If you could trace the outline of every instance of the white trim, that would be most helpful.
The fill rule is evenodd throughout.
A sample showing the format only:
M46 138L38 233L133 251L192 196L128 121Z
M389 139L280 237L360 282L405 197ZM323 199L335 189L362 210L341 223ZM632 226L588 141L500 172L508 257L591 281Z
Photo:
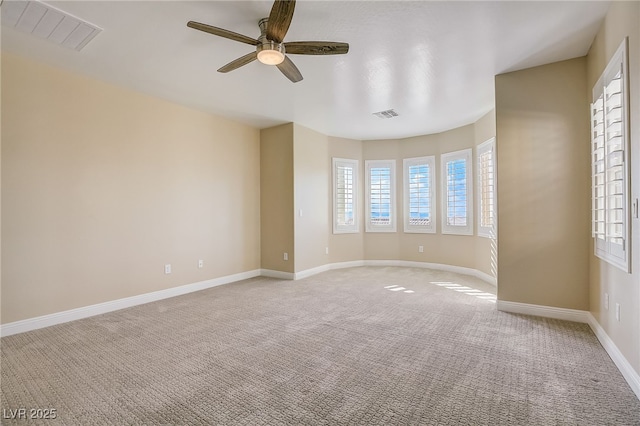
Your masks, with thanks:
M484 273L473 269L454 266L428 263L393 260L360 260L328 264L295 273L285 272L267 269L258 269L171 288L115 300L36 317L0 325L0 337L8 336L106 313L198 291L217 286L260 276L288 280L298 280L330 270L365 266L389 266L416 267L443 270L475 276L495 285L495 279Z
M477 236L494 239L497 227L496 223L497 213L496 190L496 172L495 137L493 137L480 144L476 148L477 192L477 208L478 212L477 217ZM483 190L482 186L483 182L482 175L483 170L481 162L482 155L488 152L491 152L491 170L492 186L491 190L492 200L493 226L482 226L483 212L482 206L483 196Z
M397 215L396 186L396 160L365 160L365 167L365 232L389 232L395 233L397 230ZM389 187L390 194L389 203L389 215L390 223L387 225L376 224L372 223L371 210L371 168L389 168L390 172Z
M279 271L275 270L265 269L261 269L260 275L266 277L274 278L279 279L294 280L295 278L295 273Z
M591 125L591 142L592 168L591 172L592 184L592 235L594 239L594 255L629 274L631 270L630 246L631 238L630 191L630 133L628 53L628 37L625 37L607 65L605 69L592 89L591 122L594 123L595 117L593 104L600 98L604 99L601 117L604 128L599 136L603 138L602 148L603 156L601 160L596 161L596 126ZM608 102L607 89L618 74L620 74L621 114L621 133L622 175L621 193L616 194L622 197L621 207L616 201L613 208L609 204L610 197L611 183L620 180L620 176L616 175L614 179L610 180L610 173L612 169L609 162L610 152L610 144L614 144L608 134L607 127L609 107ZM601 209L596 207L594 175L596 164L603 161L604 190L603 205ZM609 226L615 223L622 225L622 244L614 243L610 234ZM595 231L595 216L596 210L604 214L604 238L600 238ZM611 210L623 209L621 217L611 218Z
M436 233L437 212L436 197L436 175L435 156L423 156L403 159L403 207L403 221L405 233ZM414 166L422 166L427 165L429 172L428 184L429 186L429 207L430 223L427 225L410 225L410 197L411 193L410 188L411 184L410 179L410 168Z
M640 374L637 373L602 327L591 313L587 311L587 317L589 325L600 342L619 370L627 382L640 401Z
M361 260L328 264L296 273L291 273L265 269L254 270L144 294L74 309L56 313L0 325L0 336L4 337L71 321L85 318L156 301L259 276L293 280L300 279L330 270L366 266L391 266L424 268L448 271L474 276L495 286L496 279L483 272L469 268L450 265L398 260ZM590 312L585 311L497 300L497 309L501 311L578 322L588 324L635 394L640 400L640 376L634 369Z
M326 264L321 266L301 271L294 274L294 280L302 279L310 276L314 275L331 270L331 264Z
M497 282L495 278L481 271L475 269L451 265L432 263L411 261L395 260L362 260L360 261L354 261L329 264L314 268L309 269L295 273L293 279L297 280L331 270L355 267L370 266L386 266L409 267L429 269L439 270L458 273L465 275L473 276L495 286Z
M78 308L5 324L0 326L0 336L4 337L19 333L25 332L63 323L106 313L177 296L229 283L260 276L262 270L254 270L240 273L171 288L101 303Z
M474 181L473 170L474 172L472 148L441 154L440 158L441 176L440 184L441 214L441 234L458 235L474 235L474 192L473 187ZM447 163L458 160L465 160L466 192L466 225L453 225L447 224L448 212L448 182Z
M363 260L358 260L354 261L350 261L330 264L331 266L331 270L338 269L342 269L356 267L360 267L365 266L365 261Z
M265 269L259 269L157 291L73 309L0 325L0 336L2 337L25 332L127 308L198 291L217 286L260 276L290 280L298 280L330 270L366 266L387 266L416 267L450 271L474 276L494 285L496 279L480 271L457 266L418 262L391 260L369 260L365 261L353 261L329 264L294 273Z
M497 308L499 311L515 313L584 323L588 324L601 344L633 391L640 401L640 375L631 365L592 314L588 311L577 310L545 306L497 300Z
M364 261L364 266L390 266L409 267L431 269L439 270L473 276L495 286L497 282L495 278L481 271L475 269L453 265L433 263L412 261L394 260L368 260Z
M588 311L570 309L514 302L498 300L497 303L497 308L499 311L522 314L556 319L584 323L588 323Z
M333 234L358 233L359 231L359 213L358 208L359 186L359 161L354 159L347 159L334 157L332 160L332 173L333 209ZM353 171L353 185L352 189L353 201L352 209L353 211L354 223L351 225L341 225L337 223L338 214L337 209L337 182L336 171L338 166L351 167Z

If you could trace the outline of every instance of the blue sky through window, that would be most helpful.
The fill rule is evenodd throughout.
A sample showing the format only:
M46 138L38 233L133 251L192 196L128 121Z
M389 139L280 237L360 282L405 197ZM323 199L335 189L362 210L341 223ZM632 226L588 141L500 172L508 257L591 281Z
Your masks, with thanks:
M390 220L391 210L391 169L388 167L372 167L370 170L370 217L375 220L377 224L388 224Z
M409 224L416 225L423 221L430 219L431 215L430 194L430 175L431 171L428 164L420 164L409 167Z

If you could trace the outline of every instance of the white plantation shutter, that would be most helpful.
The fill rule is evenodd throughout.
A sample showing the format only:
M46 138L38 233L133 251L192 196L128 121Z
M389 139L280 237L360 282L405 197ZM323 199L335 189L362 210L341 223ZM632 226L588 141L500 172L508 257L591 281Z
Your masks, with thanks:
M366 161L367 194L366 227L367 232L396 232L395 191L395 160L376 160L374 161Z
M334 213L333 230L334 234L341 233L358 233L357 200L358 170L358 161L349 159L333 158L332 162L333 166L333 186L334 196L333 201Z
M495 167L494 160L494 155L495 139L493 138L477 146L478 175L479 216L478 230L478 235L491 238L495 237L495 231L496 227L495 218L495 180L494 171Z
M627 41L625 40L612 59L593 89L593 102L591 106L592 150L592 235L595 240L595 254L604 260L628 272L629 268L629 226L628 207L629 203L628 174L628 94L626 73Z
M410 233L435 233L435 209L435 160L433 156L403 159L404 177L404 231Z
M601 250L605 241L605 199L606 195L605 168L605 147L604 124L604 96L602 95L591 105L592 117L592 223L592 235L596 240L596 250Z
M443 209L443 215L442 234L448 234L473 235L472 182L471 149L467 149L460 151L444 154L441 156L442 168L443 201L442 205Z

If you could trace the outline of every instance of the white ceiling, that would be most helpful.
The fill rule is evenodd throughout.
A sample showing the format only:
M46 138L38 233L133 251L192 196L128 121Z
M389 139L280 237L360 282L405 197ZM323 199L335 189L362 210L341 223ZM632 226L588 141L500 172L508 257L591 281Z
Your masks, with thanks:
M494 107L494 76L501 73L585 55L608 8L608 2L582 1L501 1L497 2L375 1L298 1L292 23L284 41L323 40L349 42L351 51L346 55L324 56L290 55L304 76L304 81L293 84L275 68L255 62L227 74L216 73L217 68L253 50L251 46L190 29L185 24L193 20L234 31L255 38L259 36L258 19L268 16L272 1L52 1L47 3L104 29L80 53L3 25L2 30L2 49L106 81L263 128L287 122L295 122L328 135L365 140L398 138L443 131L473 122ZM371 113L394 108L400 116L390 119L379 119Z

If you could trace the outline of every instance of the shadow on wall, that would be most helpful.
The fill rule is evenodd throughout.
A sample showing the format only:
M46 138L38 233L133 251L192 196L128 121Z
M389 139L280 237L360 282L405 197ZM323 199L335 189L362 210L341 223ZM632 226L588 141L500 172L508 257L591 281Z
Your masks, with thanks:
M582 196L576 197L575 176L584 173L584 167L579 164L571 143L557 143L574 137L568 121L559 114L514 111L503 114L502 124L502 139L499 143L498 152L499 206L498 213L499 233L502 250L506 247L504 243L509 241L517 246L517 257L524 258L548 251L550 247L558 247L566 244L567 239L575 235L575 222L585 213L581 212L583 206L589 212L589 205L581 206ZM574 208L568 208L567 202L573 204Z

